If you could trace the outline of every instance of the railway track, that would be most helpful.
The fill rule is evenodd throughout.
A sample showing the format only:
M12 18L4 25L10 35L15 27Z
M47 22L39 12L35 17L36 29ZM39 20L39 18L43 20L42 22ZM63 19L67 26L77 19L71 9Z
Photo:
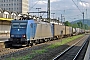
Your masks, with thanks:
M12 55L17 54L23 53L23 51L26 51L30 49L31 51L30 47L25 47L23 48L18 49L14 49L6 48L0 49L0 59L7 57ZM38 46L38 45L37 44L37 46Z
M87 38L90 38L90 35L89 37L87 36L86 36L84 37L74 44L61 53L54 58L52 59L55 60L78 60L79 59L82 60L84 56L84 54L82 58L82 59L79 58L83 55L81 55L80 55L82 51L82 50L86 51L84 48L88 49L86 48L87 46L85 45L88 45L89 41Z
M18 49L19 48L6 48L0 49L0 58L1 60L5 58L13 56L13 55L17 55L29 50L33 50L32 49L31 47L30 49L31 45L30 47L22 47ZM36 45L34 46L36 46L42 45L40 44ZM34 49L36 48L33 47L33 48ZM42 47L43 46L41 46L41 47Z
M13 49L7 48L0 49L0 59L13 55L16 53L20 53L18 52L23 51L29 49L31 47L26 47L18 49L11 48Z

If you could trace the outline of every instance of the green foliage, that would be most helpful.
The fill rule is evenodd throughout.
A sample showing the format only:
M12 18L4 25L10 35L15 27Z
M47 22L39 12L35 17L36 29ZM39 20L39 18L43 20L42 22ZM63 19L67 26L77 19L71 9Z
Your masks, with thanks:
M84 25L86 30L90 29L88 28L90 27L86 24Z
M9 58L6 60L28 60L32 59L35 55L36 54L28 54L25 56L21 56L20 58L20 56L16 58L14 57Z
M33 50L32 53L28 53L27 55L21 56L16 57L18 58L13 57L6 59L9 60L30 60L37 54L42 54L48 51L45 49L41 49L39 50Z
M88 30L90 27L86 24L84 24L80 21L76 23L72 24L69 22L68 21L64 22L65 27L66 26L70 26L74 28L79 28Z
M80 20L80 22L77 22L78 28L83 28L83 24Z
M47 47L48 48L53 48L51 49L59 47L61 45L65 44L78 38L84 35L76 35L78 36L74 36L64 39L63 38L61 42L58 42Z
M87 24L83 24L80 20L80 22L77 22L78 26L78 28L84 29L83 28L87 30L89 27Z
M73 28L77 28L79 26L76 24L77 23L73 24L72 25Z
M71 23L67 21L63 23L66 25L64 26L71 26Z
M40 50L34 50L33 52L37 54L41 54L47 51L48 50L42 49Z

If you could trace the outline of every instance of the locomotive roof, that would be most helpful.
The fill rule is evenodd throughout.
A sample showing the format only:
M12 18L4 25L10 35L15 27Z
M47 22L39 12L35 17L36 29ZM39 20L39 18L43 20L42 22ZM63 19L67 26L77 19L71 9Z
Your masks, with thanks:
M33 19L31 20L13 20L10 22L25 22L32 21L30 22L35 21Z
M27 24L34 23L39 23L44 24L41 22L36 21L32 19L30 20L12 20L11 23L29 23Z
M33 19L29 20L13 20L10 22L15 23L19 23L17 22L21 23L25 22L24 23L30 22L28 23L38 23L43 24L47 24L47 22L42 22L41 20L41 22L33 20Z

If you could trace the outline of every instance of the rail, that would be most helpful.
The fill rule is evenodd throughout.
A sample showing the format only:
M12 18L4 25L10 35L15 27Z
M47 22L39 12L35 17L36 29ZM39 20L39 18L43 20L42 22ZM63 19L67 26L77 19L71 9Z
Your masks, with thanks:
M68 51L81 41L83 38L86 38L84 37L77 42L65 50L54 58L53 59L53 60L57 60ZM78 56L86 43L88 39L83 43L83 44L79 51L78 52L75 56L73 60L77 59Z

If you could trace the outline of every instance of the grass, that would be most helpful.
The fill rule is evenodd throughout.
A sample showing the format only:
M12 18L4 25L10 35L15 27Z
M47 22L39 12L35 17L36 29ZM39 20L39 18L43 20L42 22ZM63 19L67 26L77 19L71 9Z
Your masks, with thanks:
M63 38L61 42L58 42L54 44L52 44L46 48L56 48L60 46L61 45L65 44L74 40L84 35L77 35L79 36L74 36L64 39Z
M20 56L16 58L14 57L9 58L6 60L28 60L32 59L35 55L35 53L31 53L33 54L28 54L24 56Z
M47 50L45 49L41 49L43 50L34 50L33 52L37 54L41 54L47 52Z
M62 40L61 42L58 42L54 44L49 45L51 46L46 47L43 49L37 50L33 50L32 53L28 53L25 57L25 55L20 57L20 56L17 58L13 57L6 60L30 60L38 54L42 54L48 51L46 50L50 48L51 49L59 47L61 45L65 44L78 38L84 35L76 35L78 36L74 36L63 39Z
M13 57L6 59L9 60L29 60L33 58L36 54L42 54L46 52L48 50L42 49L40 50L33 50L31 54L27 54L26 56L16 57L18 58Z

